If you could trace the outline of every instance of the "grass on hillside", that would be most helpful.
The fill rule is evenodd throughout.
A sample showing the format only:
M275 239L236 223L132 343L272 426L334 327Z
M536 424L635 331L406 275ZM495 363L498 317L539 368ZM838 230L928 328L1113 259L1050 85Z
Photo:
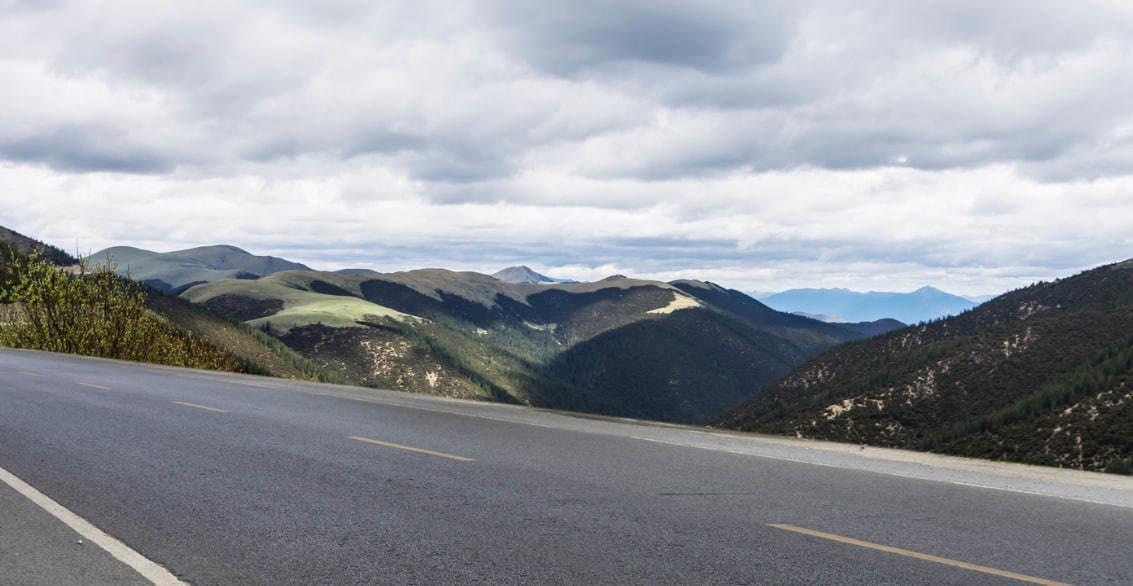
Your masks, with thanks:
M275 332L285 332L295 327L306 325L318 324L334 327L353 327L364 321L373 321L386 317L398 320L417 319L406 314L353 297L338 297L313 294L311 298L300 302L293 306L287 306L280 312L248 322L252 326L265 328Z
M232 295L262 300L281 300L284 306L280 312L247 322L254 327L265 327L276 333L284 333L296 327L311 325L324 325L332 327L355 327L361 322L387 317L398 320L417 319L412 316L356 297L318 293L300 287L309 285L309 280L303 275L298 276L286 273L279 273L256 280L229 280L206 284L191 288L182 295L193 303L206 303L221 296ZM300 282L293 282L297 277Z

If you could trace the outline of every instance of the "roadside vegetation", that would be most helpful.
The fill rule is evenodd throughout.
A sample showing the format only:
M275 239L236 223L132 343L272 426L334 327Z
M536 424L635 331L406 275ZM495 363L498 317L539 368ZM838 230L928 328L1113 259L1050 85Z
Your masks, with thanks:
M9 245L2 245L3 267L0 271L0 301L4 306L4 314L0 329L0 343L4 346L206 369L239 372L247 371L246 365L230 352L183 331L146 308L146 292L143 286L118 276L109 268L91 270L81 259L73 271L62 270L38 254L22 255Z

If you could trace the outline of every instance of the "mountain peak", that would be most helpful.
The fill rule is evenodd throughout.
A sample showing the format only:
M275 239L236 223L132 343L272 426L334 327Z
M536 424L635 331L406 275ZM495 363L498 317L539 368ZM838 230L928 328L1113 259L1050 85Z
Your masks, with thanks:
M504 282L516 284L527 284L550 283L556 282L556 280L541 274L526 266L521 265L519 266L514 266L503 269L491 275L493 277Z
M225 244L217 244L213 245L207 245L188 250L199 252L204 251L222 251L236 253L251 256L256 256L243 249L233 245Z

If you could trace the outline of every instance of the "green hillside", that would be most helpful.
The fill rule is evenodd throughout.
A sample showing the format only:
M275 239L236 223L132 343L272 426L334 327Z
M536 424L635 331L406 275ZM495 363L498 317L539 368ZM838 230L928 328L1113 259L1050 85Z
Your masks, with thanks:
M365 321L376 321L384 317L401 320L412 317L395 310L375 304L354 296L326 281L309 278L305 273L281 272L256 280L229 280L193 287L183 293L183 297L193 302L207 306L257 327L279 333L301 326L319 324L335 327L351 327Z
M1128 471L1133 463L1133 390L1129 386L1133 345L1133 260L1008 293L956 317L895 331L874 339L846 344L811 360L721 420L718 425L731 428L941 452L1095 470Z
M593 283L510 283L478 273L427 269L397 273L286 271L256 280L227 280L193 286L182 294L186 299L268 331L323 369L359 385L681 422L706 422L737 404L808 357L835 344L865 337L855 329L777 313L743 294L705 283L664 283L617 276Z
M270 256L256 256L236 247L224 245L215 245L163 253L159 253L127 246L112 247L94 254L91 258L93 266L113 266L120 274L127 275L160 291L179 293L192 285L228 279L253 279L283 271L302 271L311 269L301 264Z

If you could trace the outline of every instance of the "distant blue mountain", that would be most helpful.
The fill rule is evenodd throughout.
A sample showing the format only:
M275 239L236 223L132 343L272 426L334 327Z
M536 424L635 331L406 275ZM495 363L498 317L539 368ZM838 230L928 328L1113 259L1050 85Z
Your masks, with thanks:
M907 324L911 324L960 313L976 306L971 300L930 287L924 287L910 293L882 292L858 292L845 289L793 289L761 298L762 302L779 311L820 315L832 321L863 322L888 318L895 319Z

